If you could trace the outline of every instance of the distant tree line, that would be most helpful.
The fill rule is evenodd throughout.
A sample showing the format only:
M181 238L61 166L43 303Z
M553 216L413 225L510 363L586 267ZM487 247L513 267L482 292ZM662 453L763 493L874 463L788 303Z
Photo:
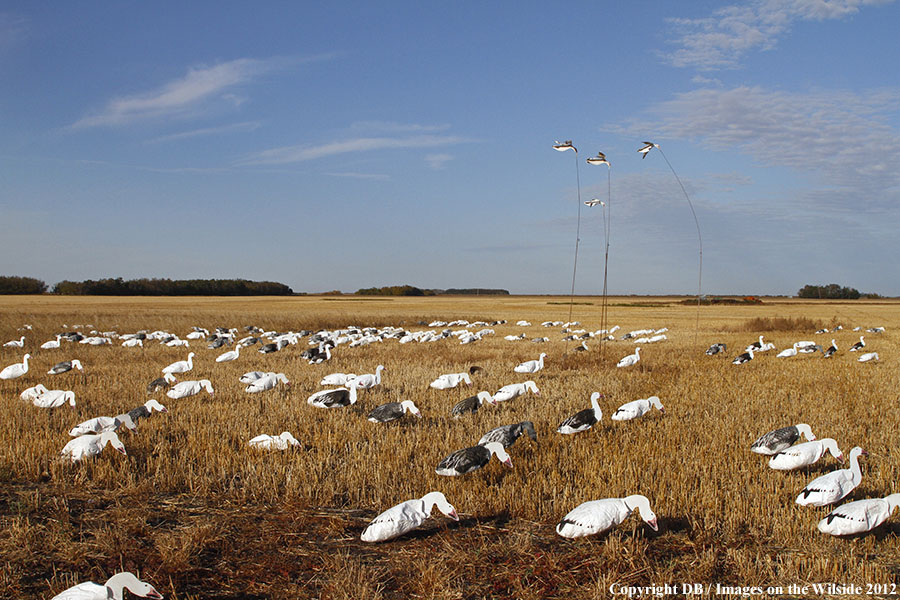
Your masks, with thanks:
M803 298L834 299L858 299L864 295L854 288L846 287L841 287L840 285L832 283L827 285L806 285L798 291L798 297ZM877 294L870 294L867 296L877 296Z
M0 276L0 294L6 295L13 294L44 294L48 288L47 284L40 280L31 277L11 276Z
M107 278L98 280L72 281L63 280L54 286L52 293L66 295L108 295L131 296L227 296L278 295L293 295L292 289L285 284L266 281L253 281L241 279L195 279L189 280L145 279L124 280L120 278Z
M397 296L423 296L446 295L509 295L509 291L502 289L476 288L467 288L461 289L453 288L444 290L442 289L422 289L414 286L406 285L394 286L375 287L359 289L355 294L360 295Z

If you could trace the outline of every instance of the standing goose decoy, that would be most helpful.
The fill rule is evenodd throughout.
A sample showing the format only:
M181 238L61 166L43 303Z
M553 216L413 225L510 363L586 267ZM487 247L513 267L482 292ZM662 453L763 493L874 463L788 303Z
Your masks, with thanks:
M285 450L292 446L299 447L300 443L290 432L284 431L278 436L274 436L263 434L257 436L249 440L248 444L254 448L270 450L270 449L279 450Z
M161 412L168 412L167 408L156 400L154 399L150 399L142 405L131 410L127 413L135 424L140 419L149 417L154 410Z
M53 366L48 372L48 374L61 374L69 371L73 369L84 371L82 364L78 359L72 359L74 360L60 362Z
M87 434L99 434L108 431L117 431L120 427L124 426L133 431L138 429L129 414L124 413L115 417L104 416L92 418L77 425L68 432L71 437L76 437Z
M823 439L797 444L780 451L771 457L768 464L770 468L777 470L793 470L809 466L817 462L827 451L840 462L843 462L843 456L834 439L830 438Z
M77 437L69 441L60 452L62 458L77 462L81 460L99 455L108 442L115 450L126 456L127 454L125 448L114 431L107 431L103 433L94 435L90 434Z
M585 502L578 506L567 514L559 523L556 528L557 535L568 538L575 538L598 534L619 525L637 508L641 517L654 531L658 530L657 519L650 507L649 501L644 495L632 495L625 498L612 498Z
M32 402L34 406L44 408L54 408L62 406L67 403L73 408L76 406L74 391L54 390L49 390L37 397L33 398Z
M484 445L477 445L456 451L449 455L440 462L435 471L438 475L451 476L462 475L481 468L488 464L492 455L496 455L499 460L508 467L512 468L512 463L502 444L498 442L490 442Z
M251 393L256 393L272 389L280 382L284 384L285 386L290 387L291 383L283 373L279 373L269 372L249 384L245 389L246 392Z
M657 396L652 396L646 399L640 399L624 404L617 409L611 417L612 420L619 421L631 420L642 416L651 410L655 406L661 413L665 414L665 409Z
M829 358L835 355L838 349L836 342L833 338L831 341L831 346L825 350L823 354L823 358Z
M23 357L22 363L15 363L4 368L0 373L0 379L7 380L15 379L25 375L28 371L28 360L31 356L26 353Z
M341 386L345 385L350 381L356 378L357 374L333 373L323 377L319 383L324 386L335 385Z
M573 349L573 352L580 352L589 351L589 349L585 341L582 341L581 344Z
M488 391L481 391L476 395L467 397L454 405L450 412L451 416L458 418L464 414L469 413L475 413L485 401L492 405L496 404Z
M448 374L441 375L429 384L430 388L441 390L451 389L457 386L462 382L466 382L466 385L471 385L472 383L469 373L463 372L462 373Z
M345 407L356 403L357 399L357 387L351 383L347 388L340 388L320 391L308 397L307 404L321 408L336 408Z
M795 357L798 353L798 346L795 342L791 348L783 350L776 355L776 359L777 358Z
M241 345L239 344L235 346L234 350L228 351L221 354L214 360L218 363L234 361L238 359L239 357Z
M851 352L856 352L860 350L865 347L864 335L863 337L861 334L859 341L851 346L849 350Z
M840 536L864 533L876 528L887 520L900 503L900 494L895 493L883 498L873 498L855 501L844 504L834 510L818 523L817 527L819 531L833 535Z
M764 344L763 340L764 336L760 335L757 341L750 344L744 351L749 351L752 349L755 353L761 350Z
M56 349L60 348L60 341L63 335L57 335L55 340L51 340L44 343L39 348L47 350L50 349Z
M206 379L196 381L182 381L173 386L166 394L169 398L176 399L182 399L197 394L204 389L211 395L215 393L210 381Z
M23 391L20 395L20 399L27 401L32 401L36 398L47 392L48 390L45 386L40 383L36 385Z
M378 365L374 374L366 374L360 375L347 383L359 389L369 389L381 384L382 379L381 374L385 367L382 365Z
M597 401L603 395L597 391L591 394L590 400L592 408L582 410L564 420L557 429L557 432L563 434L573 434L590 429L593 425L601 420L602 416L602 411Z
M789 426L777 429L764 434L754 441L750 448L752 452L764 455L774 455L792 446L802 435L809 441L815 441L816 437L808 424L801 423L793 426Z
M524 394L529 391L533 392L536 395L540 396L541 394L534 381L530 380L522 383L510 384L501 387L492 397L494 403L506 401L510 400Z
M518 373L535 373L543 369L544 365L544 358L548 355L545 353L541 353L539 359L535 360L526 361L519 364L513 370Z
M879 356L877 352L871 352L860 355L857 361L860 362L879 361Z
M850 468L833 471L819 477L810 482L800 493L795 502L800 505L824 506L835 503L849 494L861 481L862 475L858 460L860 455L867 454L861 447L857 446L850 450L849 456Z
M7 342L3 344L3 347L24 348L24 344L25 336L21 336L19 340L12 340Z
M147 387L147 393L148 395L156 392L168 389L171 385L177 381L173 374L167 373L162 378L158 378L150 382Z
M133 594L140 597L150 598L156 600L162 600L163 596L151 585L140 580L130 572L120 572L109 578L103 586L92 582L81 583L66 590L55 596L50 600L123 600L123 590L127 589Z
M378 406L368 413L367 418L370 422L379 423L383 423L400 419L407 411L419 418L423 417L419 410L411 400L404 400L400 402L391 402Z
M727 349L727 345L724 343L714 343L706 350L705 354L710 356L725 352Z
M528 421L524 421L519 423L501 426L493 429L484 434L479 441L478 444L483 446L489 443L498 442L506 448L514 444L516 440L524 434L526 434L537 443L537 436L532 422Z
M636 347L634 354L623 357L617 364L617 368L620 368L632 366L640 361L640 347Z
M746 352L741 354L732 361L732 364L738 365L746 363L754 359L754 351L751 349Z
M190 352L186 360L175 362L162 369L162 374L170 374L172 375L185 373L193 369L193 365L192 360L195 355L195 352Z
M446 499L443 493L435 491L427 494L421 498L407 501L394 506L383 512L370 522L361 535L361 540L365 542L377 542L389 540L404 534L420 526L430 516L434 505L445 515L456 521L460 520L455 509Z

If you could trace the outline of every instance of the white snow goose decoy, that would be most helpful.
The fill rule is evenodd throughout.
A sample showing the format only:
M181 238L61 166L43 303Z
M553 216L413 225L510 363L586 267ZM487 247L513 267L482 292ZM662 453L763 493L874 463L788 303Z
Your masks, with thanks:
M750 448L752 452L764 455L774 455L792 446L802 435L809 441L815 441L816 437L812 432L811 427L807 424L802 423L793 426L789 426L777 429L764 434L754 441Z
M544 365L544 358L548 355L545 353L541 353L539 359L535 360L526 361L519 364L513 370L518 373L535 373L543 369Z
M621 524L637 508L641 517L654 531L658 530L657 519L650 507L649 501L644 495L632 495L625 498L612 498L585 502L578 506L567 514L559 523L556 528L558 535L568 538L574 538L598 534Z
M319 383L324 386L328 386L332 385L343 386L358 376L355 374L334 373L324 376Z
M77 425L68 432L71 437L76 437L87 434L99 434L108 431L117 431L120 427L124 426L131 430L136 430L136 426L129 414L125 413L114 417L103 416L92 418Z
M404 534L420 526L424 521L430 517L433 507L437 506L441 512L455 521L459 520L456 510L446 499L443 493L435 491L427 494L419 499L409 500L394 506L383 512L370 522L361 535L361 540L365 542L377 542L389 540Z
M140 419L149 417L154 410L161 412L168 412L167 408L156 400L154 399L150 399L142 405L131 410L127 413L135 424Z
M728 346L724 343L714 343L706 350L705 354L710 356L718 354L726 351Z
M592 408L582 410L564 420L557 429L557 432L563 434L573 434L587 430L602 419L602 411L597 401L603 395L597 391L591 394L590 400Z
M877 352L869 352L871 353L866 353L859 356L858 362L864 362L877 361L879 360L879 356Z
M512 463L502 444L498 442L490 442L485 445L479 445L462 449L452 453L440 462L435 471L438 475L451 476L462 475L484 467L489 461L492 455L496 455L499 460L508 467L512 468Z
M251 393L256 393L272 389L280 382L284 384L285 386L290 387L291 383L286 377L284 373L279 373L269 372L249 384L245 389L246 392Z
M457 386L462 382L466 382L466 385L471 385L472 383L469 373L461 372L463 373L447 374L441 375L429 384L431 388L441 390L451 389Z
M746 352L741 354L735 358L732 362L732 364L738 365L746 363L754 359L754 352L751 348Z
M831 341L831 346L826 349L823 353L823 358L829 358L835 355L838 349L836 342L833 338Z
M839 469L825 474L813 480L800 492L795 502L800 505L824 506L835 503L843 498L859 485L862 475L858 460L860 455L867 454L861 447L857 446L850 450L849 457L850 467L846 469Z
M172 374L172 375L185 373L193 369L193 365L192 360L195 355L195 352L190 352L186 360L175 362L162 369L162 374Z
M328 390L323 390L308 397L307 404L321 408L336 408L345 407L356 403L357 399L357 387L351 383L347 388L340 388Z
M19 340L12 340L7 342L3 344L3 347L24 348L24 344L25 336L21 336Z
M61 452L62 458L77 462L81 460L99 455L108 442L116 450L122 454L127 455L125 448L119 439L116 433L112 431L108 431L101 434L93 435L89 434L74 438L65 445Z
M641 417L655 407L662 413L665 414L665 409L657 396L652 396L646 399L639 399L622 405L611 415L611 419L617 421L622 421L635 419Z
M798 347L796 343L794 343L791 348L783 350L776 355L777 358L781 358L792 357L796 356L798 353Z
M109 578L104 585L89 582L81 583L69 588L55 596L50 600L123 600L123 590L127 589L133 594L140 597L150 598L156 600L162 600L163 596L151 585L140 580L130 572L120 572Z
M15 379L24 375L28 372L28 359L31 357L30 354L24 354L22 363L15 363L4 368L0 373L0 379L7 380Z
M215 360L217 363L234 361L238 359L239 357L241 345L239 343L233 350L225 352L219 355Z
M793 470L809 466L817 462L827 451L840 462L843 462L843 456L834 439L830 438L819 439L791 446L773 455L770 459L768 464L770 468L777 470Z
M421 413L411 400L404 400L400 402L392 402L380 405L368 413L367 418L370 422L379 423L383 423L400 419L407 411L421 419Z
M485 401L491 404L496 404L488 391L481 391L476 395L467 397L454 405L450 412L451 416L458 418L464 414L469 413L475 413Z
M620 368L632 366L640 361L640 347L636 347L634 354L626 356L619 360L617 364L617 368Z
M167 389L178 380L172 375L168 373L163 376L165 377L158 378L150 382L147 387L147 395Z
M32 387L28 388L21 393L20 396L21 399L27 401L32 401L36 398L47 392L48 390L45 386L39 383Z
M75 395L74 391L54 390L49 390L32 400L33 405L42 408L54 408L59 407L67 403L73 408L76 406Z
M243 374L239 379L240 382L248 385L267 375L267 372L257 371L252 371Z
M382 379L381 374L385 367L382 365L378 365L374 374L366 374L360 375L348 382L348 385L352 385L358 389L369 389L381 384Z
M864 335L863 337L861 334L859 341L851 346L849 350L851 352L856 352L860 350L865 347Z
M196 381L183 381L178 383L165 393L168 397L174 399L182 399L197 394L204 389L211 395L215 393L210 381L206 379Z
M851 535L868 532L885 522L891 515L900 503L900 494L895 493L883 498L874 498L855 501L844 504L834 510L819 522L817 527L819 531L837 536Z
M478 444L482 446L492 442L499 442L506 448L514 444L516 440L524 434L526 434L537 443L537 436L532 422L528 421L524 421L519 423L501 426L493 429L484 434L479 441Z
M53 366L48 372L48 374L61 374L74 369L77 369L83 372L84 371L82 363L76 359L60 362Z
M60 348L60 341L62 337L61 335L57 335L55 340L51 340L44 343L39 347L42 349L56 349Z
M510 400L524 394L529 391L530 391L539 396L540 392L534 381L530 380L522 383L509 384L502 387L492 396L494 402L501 402Z
M259 435L249 440L248 444L253 448L264 449L285 450L292 446L299 447L300 443L290 432L285 431L277 436L273 436L265 434Z

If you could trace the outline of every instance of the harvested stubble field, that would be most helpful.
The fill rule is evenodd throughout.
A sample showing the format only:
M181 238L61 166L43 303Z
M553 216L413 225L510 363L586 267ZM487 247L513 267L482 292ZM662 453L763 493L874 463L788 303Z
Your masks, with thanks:
M837 466L829 456L807 471L775 472L747 448L758 435L780 426L808 422L818 437L834 437L845 452L855 445L864 446L863 480L850 499L880 497L900 490L898 339L900 302L772 302L751 306L704 306L695 340L695 309L672 298L612 299L609 324L629 329L669 327L667 341L642 347L642 361L628 369L615 369L616 360L634 351L630 342L590 343L590 352L573 352L557 329L540 328L541 321L568 319L568 299L542 297L378 299L315 297L241 299L0 298L0 340L19 339L18 328L31 323L24 350L2 348L0 368L32 353L31 369L23 378L0 382L0 588L3 597L49 597L78 581L102 581L118 570L133 570L169 598L608 598L611 584L705 583L762 587L814 582L891 583L900 580L900 517L862 538L838 539L815 531L826 510L795 506L796 493L812 478ZM40 344L77 323L119 333L163 329L184 337L193 325L289 330L392 325L418 330L433 319L508 320L482 341L462 346L453 338L432 343L399 345L396 339L355 348L340 345L329 362L313 366L300 358L301 344L266 356L249 347L234 363L214 363L221 352L192 341L196 366L186 379L210 378L217 393L164 402L170 411L144 420L135 434L121 433L128 456L106 449L101 456L72 466L56 459L74 424L95 416L120 414L146 401L145 385L189 350L149 343L144 349L68 344L57 350L39 350ZM557 521L582 501L635 494L647 495L661 525L655 533L634 515L609 534L569 541L554 534ZM533 420L540 443L523 438L510 448L512 470L494 461L481 471L455 478L437 476L433 468L451 451L472 445L493 426ZM442 490L461 515L457 524L439 514L414 533L383 544L363 544L358 536L376 513L432 490ZM325 411L306 404L322 376L332 372L372 373L379 363L386 367L381 386L361 392L356 406ZM454 421L448 409L468 394L534 378L543 395L528 395ZM771 351L740 367L730 361L761 333L781 349L802 338L841 348L833 360L814 355L777 360ZM567 437L554 432L561 419L589 406L592 391L602 391L603 421L587 432ZM18 399L21 391L38 383L76 392L77 408L40 409ZM377 426L364 418L374 406L401 399L414 399L424 417ZM284 372L294 385L252 396L237 379L250 370ZM667 409L628 423L608 419L620 403L658 395ZM303 447L285 452L253 451L246 445L251 436L291 431ZM471 388L434 391L427 384L439 374L463 371L474 364L482 367ZM859 364L847 350L858 338L856 326L886 326L885 334L867 334L868 347L881 355L880 363ZM572 315L588 330L599 329L600 300L580 297ZM548 352L545 370L529 377L513 373L513 365ZM53 363L80 358L86 373L45 374ZM707 357L702 353L713 342L728 343L726 356ZM524 331L529 338L548 335L548 344L502 339ZM839 324L843 331L817 336L806 327Z

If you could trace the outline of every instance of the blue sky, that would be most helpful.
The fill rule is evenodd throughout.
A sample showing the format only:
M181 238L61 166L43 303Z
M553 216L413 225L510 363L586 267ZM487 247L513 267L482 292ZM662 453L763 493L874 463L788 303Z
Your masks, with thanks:
M895 28L900 19L898 4L889 0L601 3L564 3L270 3L4 2L0 14L0 274L34 276L49 282L107 277L242 278L280 281L307 292L409 283L422 287L502 287L516 293L569 293L578 209L574 153L552 151L554 140L575 141L582 200L598 197L610 203L609 293L696 293L699 248L696 227L678 183L658 150L643 159L637 150L645 139L658 143L682 180L696 210L703 238L704 293L793 294L806 283L835 283L900 296L900 171L895 166L900 148L900 64ZM576 293L602 290L603 226L599 209L583 207ZM610 159L611 170L584 162L600 150Z

